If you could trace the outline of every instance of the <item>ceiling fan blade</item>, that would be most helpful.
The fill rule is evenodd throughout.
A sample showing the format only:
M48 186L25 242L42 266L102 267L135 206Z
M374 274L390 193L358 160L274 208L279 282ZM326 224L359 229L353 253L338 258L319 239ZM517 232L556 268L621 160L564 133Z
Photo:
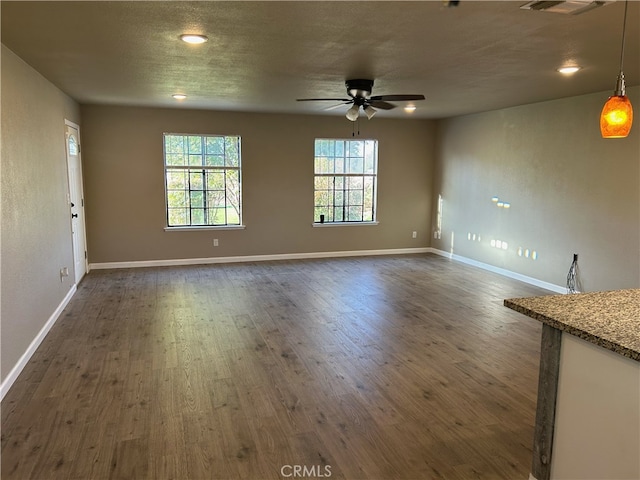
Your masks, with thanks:
M297 99L297 101L326 101L345 102L352 102L352 99L334 98L308 98L304 99Z
M396 105L383 101L373 99L375 100L370 100L365 103L368 105L370 105L375 108L385 110L390 110L396 108Z
M397 95L384 95L374 96L370 97L370 100L395 101L406 101L425 100L424 95L416 94L401 94Z
M353 102L343 102L327 107L326 107L322 110L328 111L333 110L335 109L351 103Z

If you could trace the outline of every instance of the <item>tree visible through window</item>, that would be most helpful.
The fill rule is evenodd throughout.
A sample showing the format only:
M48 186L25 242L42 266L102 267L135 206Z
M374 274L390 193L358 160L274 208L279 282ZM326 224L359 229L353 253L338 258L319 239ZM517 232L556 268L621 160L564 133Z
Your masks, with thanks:
M164 134L164 147L167 223L168 227L193 226L241 225L241 163L240 136Z
M315 187L314 191L315 199L314 222L319 223L346 222L373 222L376 218L375 214L377 187L377 140L370 140L316 139L314 164L315 178Z

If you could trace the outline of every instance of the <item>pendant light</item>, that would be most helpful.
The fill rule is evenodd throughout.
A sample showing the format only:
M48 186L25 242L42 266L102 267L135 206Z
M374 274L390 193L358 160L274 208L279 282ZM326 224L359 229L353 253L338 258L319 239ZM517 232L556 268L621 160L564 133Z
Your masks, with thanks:
M620 61L620 70L613 95L609 97L602 110L600 118L600 125L601 133L603 138L623 138L628 136L633 122L633 112L631 103L626 95L625 86L625 80L623 70L623 61L625 40L626 22L628 4L628 0L625 0L625 4Z

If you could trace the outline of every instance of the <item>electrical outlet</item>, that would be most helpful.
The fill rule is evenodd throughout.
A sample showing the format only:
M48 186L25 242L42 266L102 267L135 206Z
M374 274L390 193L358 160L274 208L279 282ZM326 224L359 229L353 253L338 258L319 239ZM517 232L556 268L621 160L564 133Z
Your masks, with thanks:
M417 238L417 231L413 231L412 234L412 238L415 238L413 239Z
M68 277L69 275L68 267L64 267L60 269L60 281L63 282L65 277Z
M218 247L219 245L219 241L216 237L216 239L213 239L213 245L214 247Z

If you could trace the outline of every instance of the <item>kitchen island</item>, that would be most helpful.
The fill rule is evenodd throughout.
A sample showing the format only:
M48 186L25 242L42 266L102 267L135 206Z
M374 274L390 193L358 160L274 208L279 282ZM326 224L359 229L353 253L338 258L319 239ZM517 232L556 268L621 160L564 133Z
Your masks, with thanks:
M506 306L543 323L538 393L531 479L540 480L627 479L640 480L640 288L603 292L510 299L503 301Z

